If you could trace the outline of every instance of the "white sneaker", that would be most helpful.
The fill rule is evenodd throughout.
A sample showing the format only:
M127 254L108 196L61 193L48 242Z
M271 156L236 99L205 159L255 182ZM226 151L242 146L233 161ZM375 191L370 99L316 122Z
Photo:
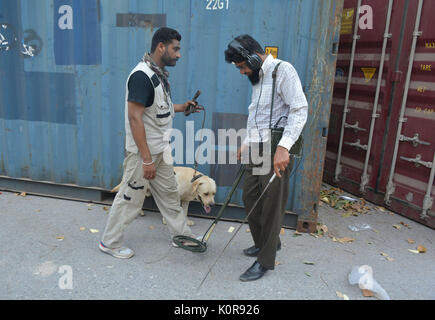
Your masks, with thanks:
M117 258L123 259L127 259L132 257L134 255L134 251L126 247L122 247L114 249L109 248L105 246L104 245L101 241L99 244L99 249L104 252L109 254Z

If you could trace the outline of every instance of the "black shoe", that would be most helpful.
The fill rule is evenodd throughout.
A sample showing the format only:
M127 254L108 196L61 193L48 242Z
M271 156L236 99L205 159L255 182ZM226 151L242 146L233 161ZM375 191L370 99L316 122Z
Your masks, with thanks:
M252 281L260 279L266 273L267 269L262 266L258 261L255 261L255 263L241 275L239 279L244 282L248 281Z
M261 250L259 248L255 247L255 245L251 247L243 250L244 254L251 257L255 257L259 254L257 253ZM279 243L277 247L277 251L279 251L281 248L281 243Z

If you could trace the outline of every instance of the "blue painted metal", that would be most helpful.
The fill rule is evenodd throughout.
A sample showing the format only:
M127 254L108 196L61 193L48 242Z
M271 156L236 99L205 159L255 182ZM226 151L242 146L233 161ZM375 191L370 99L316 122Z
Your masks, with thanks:
M298 71L310 104L309 119L304 131L305 143L303 160L291 181L293 191L287 208L299 214L310 213L318 199L322 177L326 138L321 134L328 125L336 57L331 51L333 42L337 42L342 0L227 0L182 1L178 0L121 0L101 1L97 0L39 1L28 0L14 1L0 1L0 32L9 43L9 51L3 42L0 47L0 175L66 184L109 189L121 181L124 152L124 101L126 76L150 47L154 28L151 23L141 24L132 20L132 27L118 27L116 23L117 14L165 14L167 26L177 29L182 35L182 57L175 68L170 68L173 99L178 104L191 98L198 88L202 93L198 101L207 108L206 128L212 128L214 115L223 114L246 115L251 93L250 83L231 65L225 62L223 53L231 39L240 34L249 33L263 45L278 47L278 58L291 62ZM200 129L202 115L194 115L189 118L177 114L173 126L186 134L186 120L194 120L195 131ZM67 24L65 12L58 9L65 4L70 6L73 14L72 29L60 29L59 24ZM217 202L223 201L231 186L218 184ZM237 190L233 197L234 204L242 205L241 191ZM33 58L24 53L24 45L30 45L35 49ZM199 165L199 170L212 176L211 165ZM193 154L193 145L185 140L186 155Z

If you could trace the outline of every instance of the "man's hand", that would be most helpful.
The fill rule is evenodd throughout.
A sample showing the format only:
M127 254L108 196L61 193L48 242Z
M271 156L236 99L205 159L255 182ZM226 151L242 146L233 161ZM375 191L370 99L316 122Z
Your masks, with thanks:
M248 145L244 144L242 144L240 148L237 151L237 160L239 160L240 161L242 157L243 156L245 155L247 148L248 150Z
M275 152L273 166L274 164L274 171L279 178L281 178L281 175L279 171L284 172L290 161L289 152L287 149L281 146L278 146Z
M187 108L191 105L193 105L193 111L190 113L196 113L201 111L199 110L203 110L205 109L201 106L198 106L198 104L196 101L190 100L183 104L174 104L174 111L177 112L185 112Z
M142 165L144 173L144 178L148 180L153 180L156 176L156 168L154 163L152 163L151 162L151 160L146 162L144 161L143 161ZM149 162L150 164L148 165Z

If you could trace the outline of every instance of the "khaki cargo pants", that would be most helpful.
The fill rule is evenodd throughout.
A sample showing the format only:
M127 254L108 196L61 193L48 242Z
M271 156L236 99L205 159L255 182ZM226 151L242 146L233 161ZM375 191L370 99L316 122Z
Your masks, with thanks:
M190 228L187 224L187 220L180 205L180 198L177 188L177 184L174 173L173 166L166 163L163 159L163 153L152 156L156 167L156 177L152 180L146 180L143 176L142 160L140 154L128 152L124 162L124 170L123 177L120 188L115 198L109 214L104 233L101 240L104 245L109 248L118 248L122 246L124 229L140 214L148 188L149 189L158 208L167 222L171 238L176 235L194 236Z

